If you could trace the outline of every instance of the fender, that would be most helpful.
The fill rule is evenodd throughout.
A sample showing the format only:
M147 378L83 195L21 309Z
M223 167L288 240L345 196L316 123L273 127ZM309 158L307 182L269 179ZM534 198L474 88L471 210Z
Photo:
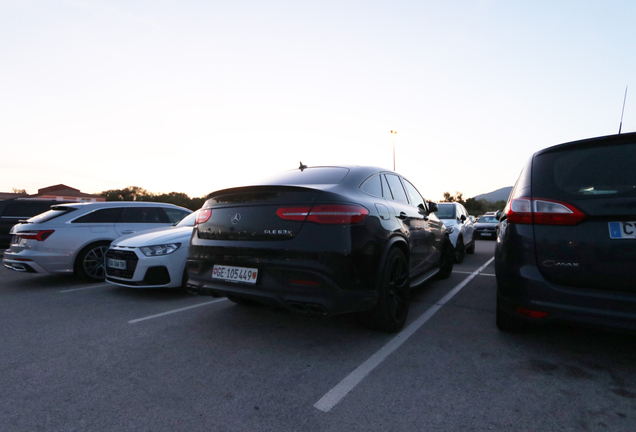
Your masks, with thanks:
M389 252L393 247L399 244L405 248L407 252L405 254L408 262L410 263L410 248L408 243L405 237L400 234L395 234L389 238L382 251L381 257L379 262L381 263L376 272L374 279L374 281L378 281L380 277ZM377 285L373 288L377 291ZM410 273L410 267L409 269L409 275Z

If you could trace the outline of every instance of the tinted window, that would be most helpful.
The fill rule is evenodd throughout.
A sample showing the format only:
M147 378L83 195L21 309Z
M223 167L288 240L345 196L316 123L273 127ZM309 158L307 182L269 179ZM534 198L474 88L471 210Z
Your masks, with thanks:
M113 223L121 221L122 208L107 208L105 209L100 209L87 214L75 220L71 223Z
M15 201L9 203L6 207L2 213L2 216L21 217L29 217L37 215L45 212L51 208L51 202L23 201Z
M338 184L345 178L350 169L339 167L316 167L314 168L307 168L302 171L300 169L279 173L258 183L262 185L291 185L314 184Z
M163 208L169 219L172 224L176 224L191 213L185 211L180 209L167 208Z
M538 197L560 199L596 199L618 197L636 197L636 143L618 145L568 149L540 154L534 158L532 173L532 195Z
M405 191L400 181L399 177L392 175L385 175L386 178L389 184L390 189L394 200L406 203L408 202Z
M162 213L161 213L159 208L153 207L132 207L123 209L122 222L127 223L166 223Z
M441 219L455 219L456 217L455 208L454 204L450 203L439 203L438 205L439 209L436 213L437 217Z
M408 180L404 179L403 178L403 182L407 192L408 193L411 204L415 206L419 206L421 203L424 207L424 201L423 199L417 190Z
M366 180L361 187L361 191L362 190L370 195L377 197L382 197L382 187L380 175L376 175Z
M28 219L27 222L32 223L42 223L56 218L67 214L67 213L77 210L74 208L70 207L65 209L55 208Z

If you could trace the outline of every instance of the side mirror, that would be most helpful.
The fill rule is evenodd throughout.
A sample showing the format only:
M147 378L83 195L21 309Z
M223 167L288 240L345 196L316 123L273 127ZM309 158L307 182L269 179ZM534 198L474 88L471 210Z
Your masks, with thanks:
M502 211L500 210L498 211L497 212L495 216L496 220L500 220L502 215Z
M427 204L430 213L434 213L438 211L439 209L438 205L436 202L432 202L430 200Z
M466 217L463 213L460 217L460 219L462 222L466 221L467 218Z

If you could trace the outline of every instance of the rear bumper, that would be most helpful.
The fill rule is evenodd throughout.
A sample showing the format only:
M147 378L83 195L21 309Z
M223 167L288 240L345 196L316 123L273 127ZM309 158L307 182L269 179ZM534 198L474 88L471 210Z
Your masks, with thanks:
M31 251L27 250L15 253L7 249L4 253L3 263L6 268L21 272L25 271L33 273L47 273L60 274L73 273L73 262L74 254L57 254Z
M201 293L207 292L215 296L224 297L230 295L240 296L273 306L287 309L293 311L326 315L331 315L369 310L376 304L378 296L374 289L364 290L344 284L336 279L339 273L331 268L325 266L318 261L311 261L299 259L263 259L253 258L248 261L209 261L190 258L186 264L188 275L188 286ZM220 281L212 278L212 269L215 264L253 268L258 268L259 274L255 284ZM347 266L343 263L341 268Z
M555 322L565 322L596 326L636 330L636 293L631 293L596 289L579 288L554 284L543 277L536 266L523 266L515 273L504 270L496 266L498 306L502 309L526 321L537 324L545 324ZM534 319L518 313L517 308L521 308L548 313L546 317Z

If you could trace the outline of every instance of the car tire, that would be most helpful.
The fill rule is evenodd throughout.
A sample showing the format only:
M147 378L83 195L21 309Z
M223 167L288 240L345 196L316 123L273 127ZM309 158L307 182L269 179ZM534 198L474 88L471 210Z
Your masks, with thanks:
M455 249L455 262L457 263L461 263L464 259L466 252L465 245L464 247L463 238L459 237L456 244Z
M527 323L521 319L502 309L499 304L499 300L497 298L496 317L496 324L499 330L506 332L513 333L519 333L524 332L527 328Z
M378 301L374 308L370 311L362 313L361 317L365 325L373 329L388 332L396 332L403 328L407 317L410 304L410 287L408 275L408 264L404 254L399 248L393 248L389 252L381 272L378 285L378 292L379 296Z
M225 296L232 302L239 305L246 306L257 306L261 304L255 300L249 299L241 296L229 294Z
M439 271L437 275L437 279L447 279L451 275L453 268L455 258L454 251L452 244L449 238L445 236L443 243L442 250L442 254L440 258Z
M475 252L475 239L473 238L471 245L465 249L467 255L468 254L474 254Z
M76 259L75 266L75 272L83 279L92 282L104 281L106 276L105 271L105 256L111 242L105 241L90 244L80 251Z

